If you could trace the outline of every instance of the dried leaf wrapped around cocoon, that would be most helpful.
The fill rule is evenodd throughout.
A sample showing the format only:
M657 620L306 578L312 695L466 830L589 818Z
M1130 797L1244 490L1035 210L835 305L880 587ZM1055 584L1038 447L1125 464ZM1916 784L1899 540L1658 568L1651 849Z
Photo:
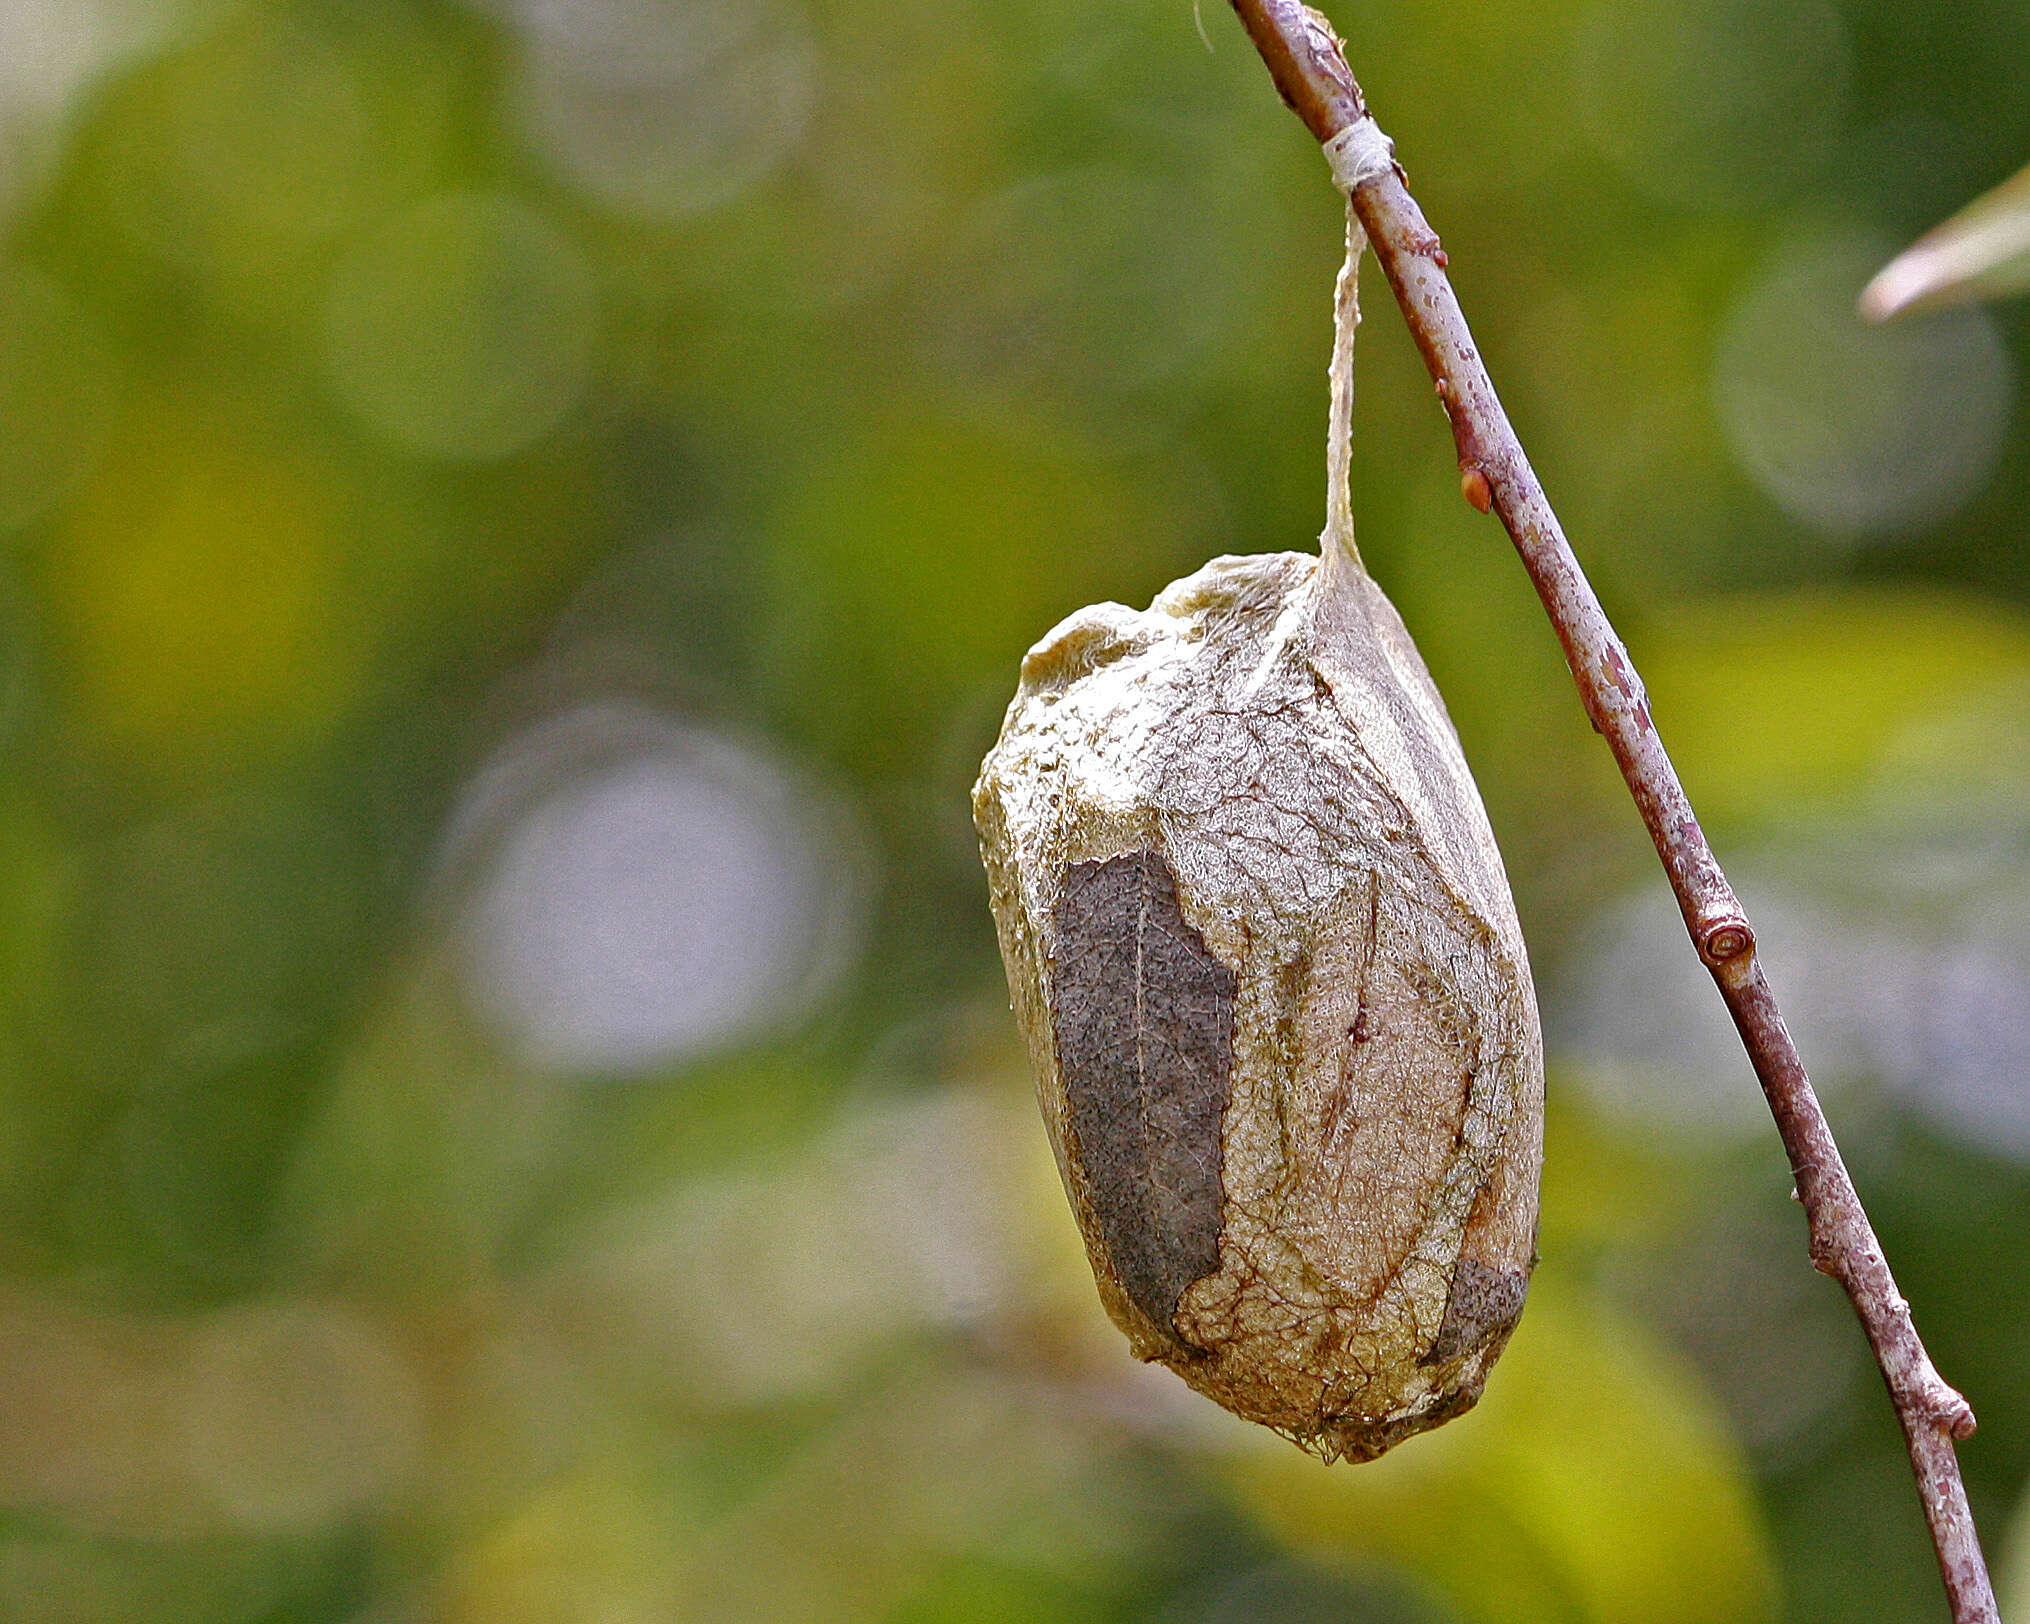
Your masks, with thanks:
M1398 616L1347 544L1324 553L1219 558L1165 590L1145 613L1108 603L1076 612L1028 653L1019 690L974 796L1005 964L1057 1158L1107 1310L1143 1358L1164 1362L1205 1395L1327 1457L1369 1458L1471 1406L1521 1311L1532 1264L1542 1121L1541 1043L1526 956L1498 851L1442 703Z

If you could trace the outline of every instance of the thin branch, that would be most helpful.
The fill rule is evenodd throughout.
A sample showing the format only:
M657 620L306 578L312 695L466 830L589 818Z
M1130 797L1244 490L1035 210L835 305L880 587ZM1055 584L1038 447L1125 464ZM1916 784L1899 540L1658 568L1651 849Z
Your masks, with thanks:
M1809 1222L1811 1261L1845 1288L1871 1344L1902 1426L1956 1624L2000 1624L1952 1444L1974 1430L1973 1410L1936 1372L1917 1334L1757 959L1753 931L1706 840L1653 724L1642 683L1582 571L1495 393L1445 273L1445 255L1394 164L1356 183L1350 198L1415 338L1452 425L1467 501L1502 518L1562 644L1588 716L1611 748L1676 895L1694 947L1719 987L1775 1118ZM1231 0L1285 100L1322 144L1369 115L1331 25L1299 0Z

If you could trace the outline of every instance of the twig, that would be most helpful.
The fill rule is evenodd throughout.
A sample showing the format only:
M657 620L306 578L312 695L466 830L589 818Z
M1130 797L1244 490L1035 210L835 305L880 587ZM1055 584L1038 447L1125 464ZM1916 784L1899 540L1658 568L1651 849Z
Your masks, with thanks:
M1611 748L1676 894L1694 947L1716 982L1756 1071L1782 1138L1809 1223L1811 1261L1845 1288L1875 1353L1904 1433L1956 1624L2000 1624L1952 1443L1974 1431L1973 1410L1936 1372L1917 1334L1756 957L1754 933L1702 832L1655 729L1641 681L1582 572L1493 388L1444 271L1446 256L1406 186L1400 165L1368 165L1349 196L1415 338L1452 425L1467 501L1499 515L1531 576L1562 645L1588 716ZM1285 100L1322 144L1369 117L1330 23L1298 0L1231 0Z

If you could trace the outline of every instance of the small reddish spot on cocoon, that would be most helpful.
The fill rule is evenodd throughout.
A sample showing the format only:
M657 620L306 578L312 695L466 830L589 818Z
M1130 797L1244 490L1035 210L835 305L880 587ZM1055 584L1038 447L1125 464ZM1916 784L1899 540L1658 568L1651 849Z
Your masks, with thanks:
M1432 257L1435 264L1440 270L1449 267L1449 256L1441 245L1433 248Z
M1478 512L1487 513L1491 508L1493 497L1491 485L1484 472L1477 465L1468 465L1462 469L1461 480L1462 493L1468 503Z

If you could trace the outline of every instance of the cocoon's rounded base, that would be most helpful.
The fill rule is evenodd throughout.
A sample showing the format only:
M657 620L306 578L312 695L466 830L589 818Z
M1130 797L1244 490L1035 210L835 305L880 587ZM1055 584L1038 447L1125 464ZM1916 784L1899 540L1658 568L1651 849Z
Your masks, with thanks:
M1108 603L1076 612L1037 644L973 796L1005 966L1061 1173L1107 1310L1141 1357L1167 1364L1198 1390L1327 1458L1367 1459L1471 1406L1521 1311L1533 1260L1542 1112L1541 1043L1527 959L1498 852L1442 702L1394 609L1348 550L1329 547L1327 562L1299 553L1217 559L1165 590L1145 613Z

